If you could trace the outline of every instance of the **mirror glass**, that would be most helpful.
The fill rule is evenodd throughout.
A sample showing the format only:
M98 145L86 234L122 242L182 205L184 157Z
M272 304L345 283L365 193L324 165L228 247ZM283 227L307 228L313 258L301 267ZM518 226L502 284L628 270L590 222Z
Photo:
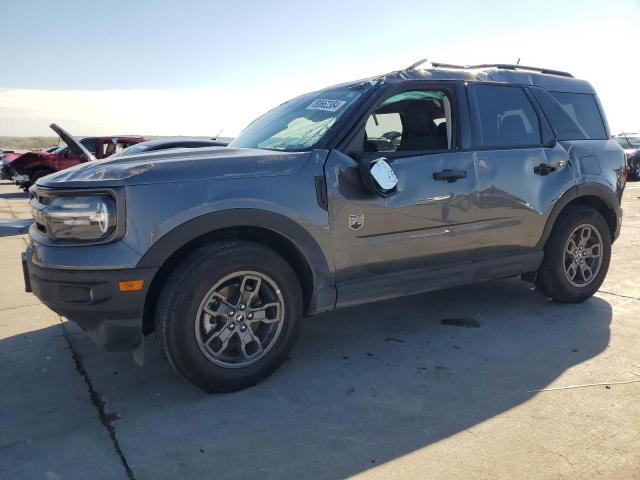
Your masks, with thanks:
M398 180L391 166L387 163L385 159L378 159L372 163L370 171L372 176L376 183L382 190L387 191L393 190L397 186Z

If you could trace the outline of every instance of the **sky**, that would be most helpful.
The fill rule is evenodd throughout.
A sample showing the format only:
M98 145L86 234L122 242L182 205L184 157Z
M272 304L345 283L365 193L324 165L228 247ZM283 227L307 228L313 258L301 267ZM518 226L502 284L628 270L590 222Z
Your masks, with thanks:
M459 64L514 63L564 70L591 82L600 95L613 133L640 130L640 66L638 32L640 21L640 0L486 1L377 0L269 1L112 0L99 2L72 0L0 0L0 136L54 135L47 127L53 121L75 135L103 135L126 134L236 136L252 119L291 97L330 85L404 68L421 59Z

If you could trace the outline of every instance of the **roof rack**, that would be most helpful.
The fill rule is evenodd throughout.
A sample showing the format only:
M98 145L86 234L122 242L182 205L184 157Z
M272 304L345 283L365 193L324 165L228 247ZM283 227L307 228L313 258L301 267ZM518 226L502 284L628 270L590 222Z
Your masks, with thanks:
M468 65L461 65L442 63L431 62L431 66L438 68L473 69L490 68L494 68L512 70L525 70L537 72L539 73L574 78L572 74L567 72L550 69L535 67L512 64L490 64Z

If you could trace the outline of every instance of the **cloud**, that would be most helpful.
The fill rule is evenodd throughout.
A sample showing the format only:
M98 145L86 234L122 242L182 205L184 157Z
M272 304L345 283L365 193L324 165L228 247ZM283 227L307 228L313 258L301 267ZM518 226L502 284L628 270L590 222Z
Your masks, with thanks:
M229 91L209 89L141 90L81 90L75 91L12 89L0 89L0 135L14 136L31 135L53 135L47 126L54 121L75 135L122 134L171 135L193 135L214 136L222 130L224 136L235 136L254 118L287 98L284 92L276 92L266 97L259 92Z
M373 53L365 48L357 61L350 55L323 58L306 69L291 64L287 68L258 71L248 77L239 78L240 84L234 88L138 89L116 90L54 90L0 89L0 135L49 135L48 124L55 121L76 135L106 135L127 133L153 135L216 135L222 128L224 136L235 136L254 118L289 98L333 84L377 74L410 65L430 50L436 52L428 59L465 64L492 62L513 63L522 57L522 63L568 71L593 83L602 101L613 133L640 129L640 97L637 84L640 73L640 63L635 60L632 46L636 44L634 17L626 18L603 12L603 18L553 24L543 28L504 33L489 26L485 35L444 40L436 46L413 43L404 45L401 51Z

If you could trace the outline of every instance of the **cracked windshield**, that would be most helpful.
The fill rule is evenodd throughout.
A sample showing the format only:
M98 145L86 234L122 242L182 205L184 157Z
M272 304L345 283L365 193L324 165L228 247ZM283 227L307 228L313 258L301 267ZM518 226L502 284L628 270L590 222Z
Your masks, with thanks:
M371 83L362 83L353 85L331 88L298 97L283 104L268 112L249 125L231 145L232 147L268 149L273 150L292 151L309 150L317 144L332 126L369 87Z

